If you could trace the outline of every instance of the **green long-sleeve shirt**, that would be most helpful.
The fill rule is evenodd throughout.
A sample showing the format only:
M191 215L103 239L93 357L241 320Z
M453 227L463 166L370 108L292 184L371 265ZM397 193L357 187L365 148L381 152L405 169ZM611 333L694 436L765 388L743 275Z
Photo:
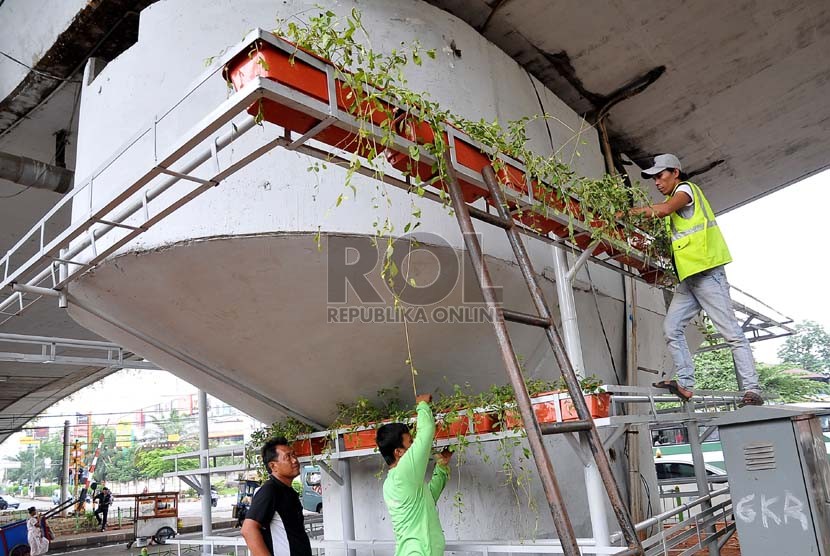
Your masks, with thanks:
M390 515L396 540L395 556L442 556L444 551L445 541L438 515L436 503L445 486L449 473L446 466L436 465L427 489L424 481L432 450L432 444L435 432L435 422L428 403L420 402L417 407L417 434L410 447L394 468L390 469L383 486L383 496Z

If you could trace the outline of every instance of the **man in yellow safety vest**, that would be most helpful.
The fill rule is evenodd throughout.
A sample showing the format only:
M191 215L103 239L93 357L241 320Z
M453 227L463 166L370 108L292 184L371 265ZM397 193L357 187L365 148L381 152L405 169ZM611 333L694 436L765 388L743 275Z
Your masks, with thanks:
M641 172L644 179L653 179L657 188L666 198L664 202L632 209L630 213L665 219L666 227L671 239L671 247L679 282L666 315L663 328L668 350L673 360L675 380L662 380L653 386L667 389L685 401L692 398L694 386L694 364L685 336L685 329L691 320L702 308L731 349L739 386L744 392L740 405L763 405L757 372L749 344L734 314L729 285L724 268L732 259L708 201L698 186L688 180L677 157L672 154L662 154L655 157L653 166Z

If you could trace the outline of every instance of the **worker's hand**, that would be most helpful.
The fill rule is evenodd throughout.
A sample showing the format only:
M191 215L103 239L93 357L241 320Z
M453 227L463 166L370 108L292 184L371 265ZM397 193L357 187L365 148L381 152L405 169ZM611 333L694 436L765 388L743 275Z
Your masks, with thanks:
M428 393L426 394L421 394L416 396L416 404L421 402L422 401L427 403L431 403L432 399L432 395Z
M436 457L436 463L443 466L448 467L453 453L447 446L441 452L436 454L435 459Z

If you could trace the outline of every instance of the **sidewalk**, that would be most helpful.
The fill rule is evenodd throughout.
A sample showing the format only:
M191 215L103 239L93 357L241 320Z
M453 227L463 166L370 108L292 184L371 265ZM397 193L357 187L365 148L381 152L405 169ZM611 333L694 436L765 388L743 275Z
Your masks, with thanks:
M129 524L119 529L116 525L110 526L106 532L92 532L62 535L50 542L50 551L62 551L101 546L116 543L126 543L133 540L133 525ZM183 527L179 530L179 534L201 532L201 519L197 517L182 517ZM214 530L232 528L236 523L236 519L220 519L212 521Z

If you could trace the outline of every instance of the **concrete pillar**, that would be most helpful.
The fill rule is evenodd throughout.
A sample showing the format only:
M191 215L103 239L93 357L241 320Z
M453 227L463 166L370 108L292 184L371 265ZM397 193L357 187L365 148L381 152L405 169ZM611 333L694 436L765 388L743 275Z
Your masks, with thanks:
M202 453L200 457L200 468L207 469L209 462L207 452L209 445L208 438L208 418L207 395L205 391L199 390L199 442ZM203 473L201 476L202 496L201 500L202 504L202 539L212 535L212 517L210 473ZM205 553L211 552L206 549Z

